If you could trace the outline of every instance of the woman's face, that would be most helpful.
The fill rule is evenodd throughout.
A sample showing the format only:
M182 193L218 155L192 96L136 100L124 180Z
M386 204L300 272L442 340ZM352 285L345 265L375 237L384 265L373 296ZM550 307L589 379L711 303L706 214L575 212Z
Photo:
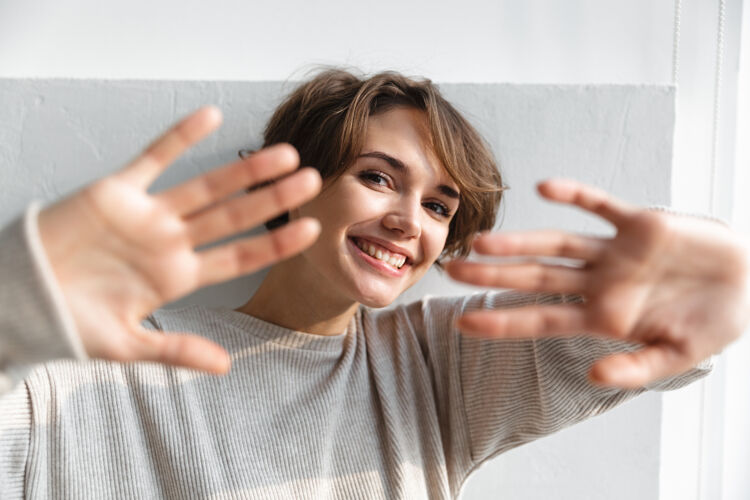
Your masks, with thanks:
M310 216L320 219L322 231L315 244L303 253L303 258L318 271L315 288L325 287L326 295L375 307L386 306L422 277L440 255L447 238L450 220L458 207L458 189L428 146L429 133L425 116L421 111L407 108L396 108L369 118L363 150L354 163L316 198L296 211L295 215Z

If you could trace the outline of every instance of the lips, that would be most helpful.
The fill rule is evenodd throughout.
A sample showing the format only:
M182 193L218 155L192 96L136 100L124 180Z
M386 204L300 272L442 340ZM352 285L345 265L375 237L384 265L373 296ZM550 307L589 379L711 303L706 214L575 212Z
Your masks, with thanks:
M369 238L357 237L350 238L358 248L371 257L397 270L401 269L405 265L411 263L412 259L407 253L407 251L399 251L395 245L380 241L375 241ZM385 243L388 245L386 248Z

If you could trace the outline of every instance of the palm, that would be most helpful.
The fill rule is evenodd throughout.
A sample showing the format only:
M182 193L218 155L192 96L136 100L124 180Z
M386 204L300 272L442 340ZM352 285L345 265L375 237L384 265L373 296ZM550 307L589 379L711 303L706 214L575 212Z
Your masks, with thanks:
M657 215L649 214L619 229L617 236L608 242L605 250L601 252L599 258L586 264L588 275L585 293L588 305L587 316L587 323L592 331L612 334L619 337L634 337L638 326L655 320L661 316L649 314L649 310L658 310L663 306L660 294L663 290L659 285L665 277L656 268L666 242L664 237L658 229Z
M291 147L281 146L265 150L247 160L239 161L155 195L146 193L147 186L182 152L218 126L218 113L210 108L195 113L166 134L125 169L87 187L79 193L40 213L39 224L42 240L87 352L90 356L122 361L152 360L223 373L229 367L227 354L221 347L195 335L158 335L143 329L139 324L145 316L158 307L198 288L248 273L300 251L314 241L318 231L315 221L301 219L271 233L200 251L196 248L252 227L311 198L320 188L320 179L316 172L306 169L246 196L230 198L237 191L295 170L299 160Z
M122 182L113 180L90 187L90 207L92 215L102 222L103 234L91 235L105 243L91 248L95 254L89 256L88 262L101 268L112 280L101 284L108 287L121 283L129 283L133 292L123 299L133 302L134 310L141 317L165 303L191 292L200 284L199 277L200 260L198 254L194 251L184 223L179 216L142 191Z
M448 270L454 278L478 285L567 294L583 298L583 303L575 301L553 306L538 306L506 311L484 311L465 315L458 324L465 332L492 337L531 337L579 334L583 332L642 344L643 348L634 353L614 355L593 365L592 377L599 382L628 387L636 387L666 376L683 372L739 336L748 321L747 266L745 248L729 230L716 222L644 210L629 206L593 188L570 182L551 182L539 186L542 194L552 200L573 204L604 217L618 229L613 239L585 237L554 231L487 235L477 240L474 248L480 253L499 256L560 257L581 262L578 267L540 262L536 260L506 264L452 263Z

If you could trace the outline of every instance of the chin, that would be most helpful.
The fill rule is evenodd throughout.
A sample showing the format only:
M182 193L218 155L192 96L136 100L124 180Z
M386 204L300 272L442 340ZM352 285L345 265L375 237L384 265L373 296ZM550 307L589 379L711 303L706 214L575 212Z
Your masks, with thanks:
M358 302L370 308L383 308L388 306L392 304L395 299L389 300L377 299L373 300L364 299Z
M357 301L361 304L371 308L381 308L386 307L392 304L396 299L398 295L393 296L392 294L360 293Z

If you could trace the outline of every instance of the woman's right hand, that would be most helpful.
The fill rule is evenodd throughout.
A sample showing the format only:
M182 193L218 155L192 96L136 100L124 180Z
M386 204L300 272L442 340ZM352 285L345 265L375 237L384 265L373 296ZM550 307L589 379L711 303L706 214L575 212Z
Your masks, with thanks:
M308 218L298 219L270 233L235 241L201 251L195 248L253 227L314 197L320 191L321 181L315 169L302 169L266 187L241 196L230 197L250 186L296 171L299 163L297 152L290 145L279 145L262 150L251 157L225 166L154 195L147 193L148 186L180 155L219 126L222 114L214 107L200 109L177 124L122 170L90 185L74 195L46 208L39 214L39 228L43 245L88 356L118 361L154 361L217 373L226 373L230 367L230 357L222 347L198 335L186 334L163 335L145 329L139 324L152 310L204 286L228 280L254 271L295 254L312 244L320 230L318 221Z

